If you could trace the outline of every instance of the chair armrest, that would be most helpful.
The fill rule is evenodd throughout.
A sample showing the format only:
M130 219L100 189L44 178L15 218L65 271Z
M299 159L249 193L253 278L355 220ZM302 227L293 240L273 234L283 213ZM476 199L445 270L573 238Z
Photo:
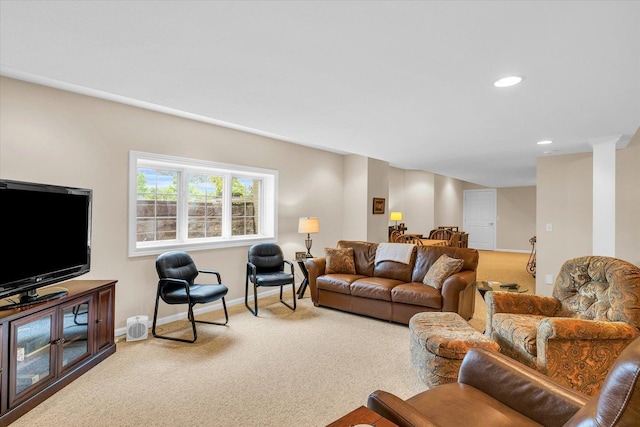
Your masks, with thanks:
M490 291L485 294L486 313L487 311L485 334L491 337L493 321L493 313L531 314L551 317L560 309L561 305L560 301L555 298L546 296L509 292L496 292Z
M326 262L326 257L321 257L319 258L310 258L305 261L305 266L307 270L308 274L308 284L310 291L311 297L313 302L318 302L318 294L317 285L316 281L318 277L325 274Z
M587 397L561 385L553 381L544 375L500 353L481 348L471 348L464 357L459 373L458 382L469 385L477 389L537 422L544 425L562 425L587 403Z
M255 283L257 271L257 267L252 263L251 262L247 262L247 279L250 275L252 279L251 278L252 283Z
M170 284L170 283L184 286L186 293L188 301L190 301L190 285L188 281L183 279L175 278L160 278L158 282L158 295L162 295L160 291L164 283L165 284ZM163 299L164 301L164 297L162 297Z
M294 266L292 262L288 260L283 260L284 264L289 265L289 266L291 270L291 274L295 277L294 272ZM283 269L284 271L284 268Z
M159 280L159 284L163 283L170 283L182 285L186 287L188 290L189 286L189 282L187 280L176 278L160 278Z
M368 396L367 407L385 418L401 427L435 427L436 425L430 422L422 413L405 401L391 393L380 390L376 390Z
M570 386L574 389L586 395L593 395L599 391L611 366L625 348L640 335L637 329L631 325L623 322L597 321L571 318L557 317L543 320L538 328L537 337L537 352L536 365L538 370L544 373L555 381Z
M198 270L199 273L207 274L211 274L216 275L218 284L221 284L221 277L218 271L210 270Z
M628 323L622 322L600 321L588 320L564 317L551 317L542 320L538 329L537 338L538 342L556 339L565 340L615 340L619 339L632 340L637 337L639 333L637 329Z
M559 309L561 305L560 301L555 298L546 296L520 293L510 292L498 292L490 291L485 294L485 299L488 312L490 309L492 313L531 314L540 315L550 317L554 315Z

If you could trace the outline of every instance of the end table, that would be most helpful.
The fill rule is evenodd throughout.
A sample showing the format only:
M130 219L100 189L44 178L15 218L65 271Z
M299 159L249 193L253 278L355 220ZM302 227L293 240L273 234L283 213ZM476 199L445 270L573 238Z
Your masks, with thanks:
M300 269L303 274L304 278L298 290L298 299L302 299L308 285L308 272L305 265L305 262L307 258L303 259L296 259L296 261Z

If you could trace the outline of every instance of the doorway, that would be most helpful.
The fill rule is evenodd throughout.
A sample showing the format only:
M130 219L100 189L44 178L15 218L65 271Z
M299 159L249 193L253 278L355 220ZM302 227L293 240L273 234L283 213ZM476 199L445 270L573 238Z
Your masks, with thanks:
M468 247L483 250L495 250L496 230L496 206L497 194L496 189L483 189L481 190L464 190L463 195L463 219L464 229L469 235Z

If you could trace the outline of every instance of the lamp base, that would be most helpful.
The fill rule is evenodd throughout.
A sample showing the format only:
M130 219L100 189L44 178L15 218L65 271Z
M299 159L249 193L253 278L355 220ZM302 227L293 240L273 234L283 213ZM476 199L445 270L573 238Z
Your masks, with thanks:
M308 233L308 236L306 240L305 239L305 244L307 251L306 258L313 258L312 253L311 255L310 250L312 246L312 239L311 241L310 236Z

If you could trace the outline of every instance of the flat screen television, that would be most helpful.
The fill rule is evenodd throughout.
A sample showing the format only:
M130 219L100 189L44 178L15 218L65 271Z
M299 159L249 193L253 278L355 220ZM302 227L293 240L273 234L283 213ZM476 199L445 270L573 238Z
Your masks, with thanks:
M64 296L68 292L62 287L50 287L50 285L82 275L90 271L91 249L92 190L72 187L0 179L0 227L2 234L0 241L2 249L0 272L0 309L13 308Z

